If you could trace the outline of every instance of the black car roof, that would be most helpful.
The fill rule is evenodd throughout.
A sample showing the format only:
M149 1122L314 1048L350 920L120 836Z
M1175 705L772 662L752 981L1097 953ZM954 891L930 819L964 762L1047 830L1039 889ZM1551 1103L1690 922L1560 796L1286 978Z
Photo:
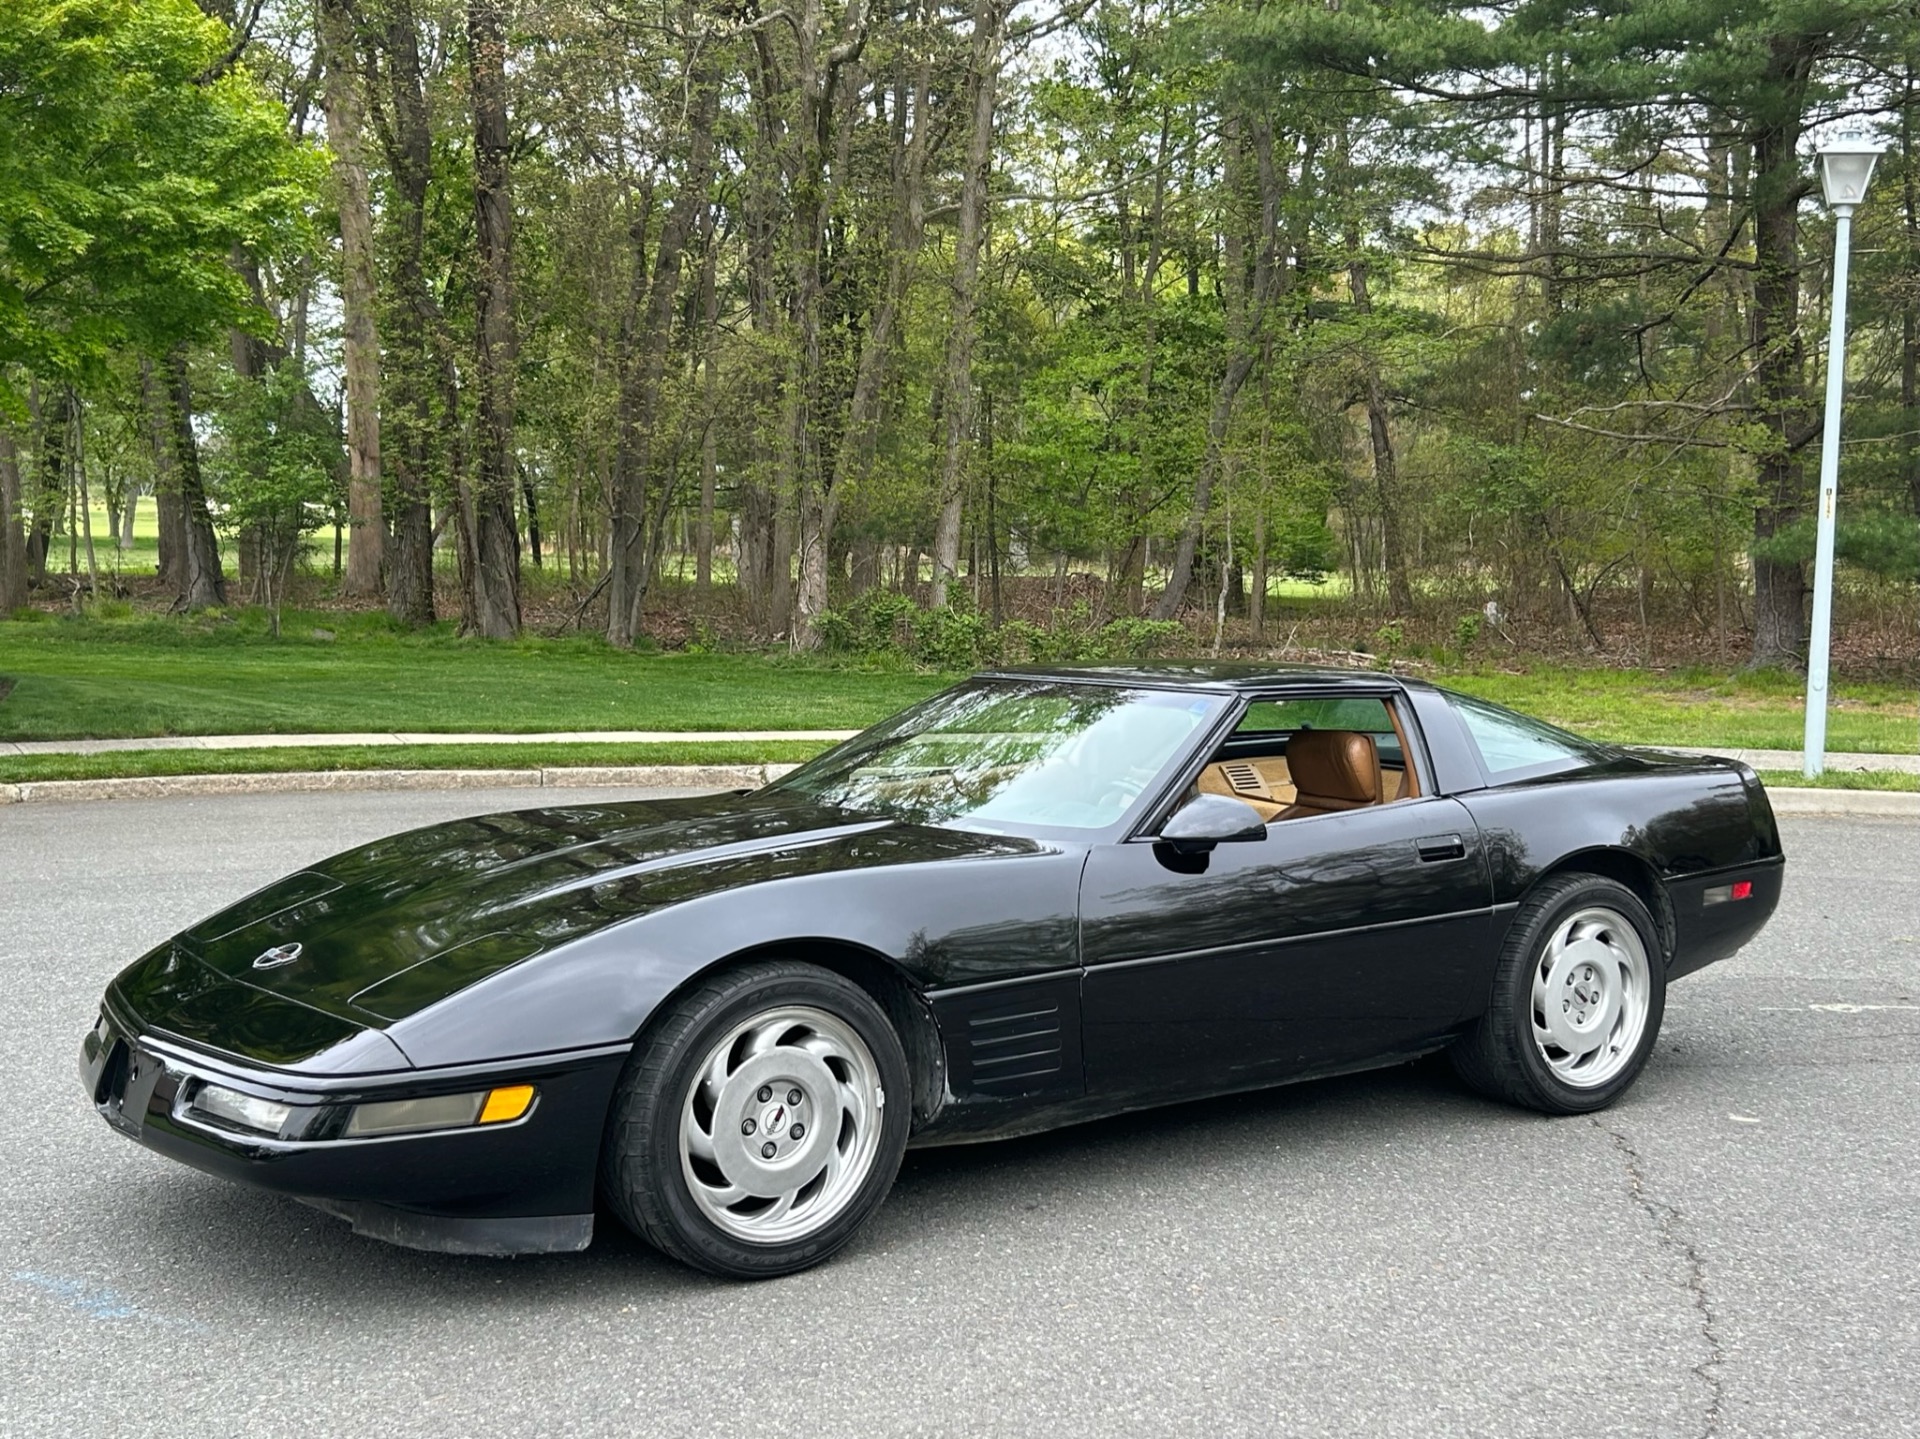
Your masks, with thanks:
M1236 691L1260 690L1297 685L1378 692L1381 687L1405 688L1410 682L1403 677L1375 670L1246 662L1211 661L1205 662L1034 666L999 668L983 672L983 677L1034 679L1137 685L1149 687Z

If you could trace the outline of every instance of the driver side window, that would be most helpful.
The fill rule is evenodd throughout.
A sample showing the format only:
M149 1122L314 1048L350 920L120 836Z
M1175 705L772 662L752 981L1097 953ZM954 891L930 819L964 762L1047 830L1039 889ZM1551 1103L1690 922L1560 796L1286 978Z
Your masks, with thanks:
M1407 761L1401 727L1390 700L1377 697L1308 696L1254 700L1236 728L1202 770L1195 787L1198 792L1227 795L1251 805L1268 823L1394 802L1418 794L1417 779Z

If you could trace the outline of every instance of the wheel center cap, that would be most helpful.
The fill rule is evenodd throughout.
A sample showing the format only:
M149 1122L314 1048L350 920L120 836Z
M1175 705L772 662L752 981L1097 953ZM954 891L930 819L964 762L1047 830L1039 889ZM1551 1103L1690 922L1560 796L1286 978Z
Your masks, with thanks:
M1563 997L1561 1001L1543 1005L1545 1026L1554 1044L1571 1055L1585 1055L1606 1041L1622 1008L1618 987L1604 978L1613 956L1602 941L1586 937L1567 946L1547 977L1546 993Z
M772 1138L778 1137L786 1127L790 1115L787 1104L777 1101L762 1110L759 1120L760 1131Z

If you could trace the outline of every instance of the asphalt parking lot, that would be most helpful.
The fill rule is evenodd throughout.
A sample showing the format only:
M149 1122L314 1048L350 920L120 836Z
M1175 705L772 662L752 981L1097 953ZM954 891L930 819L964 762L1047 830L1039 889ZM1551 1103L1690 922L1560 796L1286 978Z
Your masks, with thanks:
M859 1242L824 1269L766 1285L724 1285L660 1260L605 1220L587 1253L510 1262L388 1249L295 1202L225 1184L154 1157L108 1130L80 1095L73 1058L105 982L122 964L176 928L285 870L376 834L459 813L538 802L523 791L246 797L10 807L0 811L0 973L6 1112L0 1123L0 1435L1049 1435L1894 1435L1920 1430L1920 823L1867 820L1789 820L1787 897L1771 928L1744 954L1673 988L1660 1047L1634 1092L1599 1120L1541 1120L1471 1098L1435 1063L1101 1122L1024 1141L910 1154L895 1193Z

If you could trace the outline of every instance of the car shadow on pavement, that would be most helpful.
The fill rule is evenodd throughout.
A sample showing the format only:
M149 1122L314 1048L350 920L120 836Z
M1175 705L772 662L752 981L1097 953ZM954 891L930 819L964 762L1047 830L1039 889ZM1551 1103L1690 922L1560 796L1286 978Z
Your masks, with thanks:
M1545 1121L1468 1095L1442 1062L1430 1059L1389 1069L1159 1108L1021 1138L908 1152L890 1201L827 1274L865 1253L884 1263L919 1245L938 1246L942 1228L1079 1201L1124 1184L1206 1199L1208 1175L1250 1161L1283 1167L1311 1165L1315 1151L1376 1147L1384 1152L1407 1137L1469 1134ZM519 1310L581 1298L665 1300L726 1286L658 1255L603 1209L592 1246L582 1253L506 1260L409 1251L352 1234L346 1223L291 1199L157 1164L143 1167L135 1186L156 1192L116 1194L113 1210L143 1216L137 1225L103 1223L96 1254L109 1263L174 1273L184 1270L242 1300L279 1308L295 1295L305 1304L388 1316L511 1299Z

